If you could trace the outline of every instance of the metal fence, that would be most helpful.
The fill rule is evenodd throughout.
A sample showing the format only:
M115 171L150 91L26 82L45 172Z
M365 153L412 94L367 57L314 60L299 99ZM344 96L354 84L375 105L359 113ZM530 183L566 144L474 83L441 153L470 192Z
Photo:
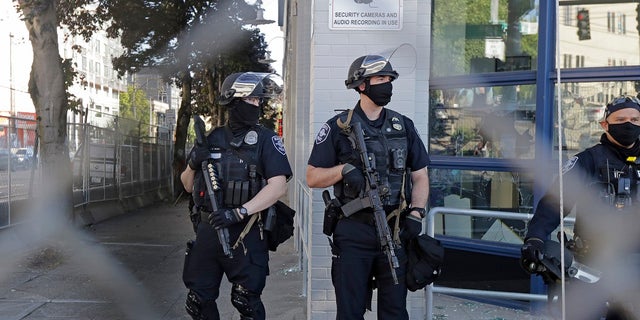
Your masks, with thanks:
M431 284L425 288L425 319L429 320L433 319L433 293L439 293L480 298L494 298L512 300L524 300L540 302L547 302L547 295L543 294L532 294L515 292L482 290L475 289L459 288L442 287ZM435 214L468 216L514 220L521 220L527 222L531 220L534 214L527 214L515 212L505 212L485 210L465 209L442 207L434 207L428 212L426 222L426 233L430 236L435 237ZM575 223L575 217L566 217L565 221L570 224ZM482 242L485 240L477 240Z
M122 200L165 189L169 193L172 189L172 174L171 163L173 146L170 132L167 128L114 117L101 124L89 123L68 123L68 145L73 177L74 206L80 206L95 202L111 200ZM17 117L0 117L0 229L21 222L24 205L28 200L38 179L39 171L35 120ZM132 128L144 128L143 132Z

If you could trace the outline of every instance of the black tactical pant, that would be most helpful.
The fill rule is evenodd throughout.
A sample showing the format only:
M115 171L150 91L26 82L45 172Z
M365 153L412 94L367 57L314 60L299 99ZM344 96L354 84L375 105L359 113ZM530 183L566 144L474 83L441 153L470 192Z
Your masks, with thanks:
M260 239L259 227L255 224L244 240L244 248L241 243L236 250L232 250L234 258L229 258L224 255L215 230L207 222L201 222L198 226L196 240L187 257L183 272L183 280L187 288L196 293L201 303L201 311L205 320L215 320L220 319L216 301L219 296L220 284L224 273L232 284L241 286L244 292L243 299L248 307L241 310L235 305L239 310L241 314L245 314L244 318L249 318L257 320L265 319L265 310L260 297L265 286L266 278L269 272L268 265L269 256L266 241ZM240 223L228 228L232 247L246 223ZM251 310L250 314L246 315L247 309ZM246 246L247 253L243 251Z
M387 257L381 249L375 225L368 223L346 219L341 219L337 224L333 237L332 279L336 295L338 320L364 319L364 314L371 299L371 279L375 278L375 285L378 291L378 303L377 312L378 319L387 319L402 320L409 319L406 304L407 291L405 280L407 258L403 248L396 250L396 255L399 261L400 267L395 270L399 284L394 284Z

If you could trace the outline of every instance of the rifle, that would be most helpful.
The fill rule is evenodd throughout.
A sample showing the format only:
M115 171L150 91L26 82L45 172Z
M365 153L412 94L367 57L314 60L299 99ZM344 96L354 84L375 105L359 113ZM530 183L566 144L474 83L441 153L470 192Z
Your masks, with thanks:
M362 207L371 207L374 212L375 223L381 247L387 256L394 281L394 284L398 284L398 281L395 269L399 267L399 263L395 252L395 248L400 246L394 242L387 220L386 213L383 207L380 194L380 189L377 183L377 173L374 168L375 162L372 166L373 155L368 154L365 143L361 123L355 122L347 128L350 139L361 158L363 169L367 183L364 196L360 198L360 200L355 202L362 204L367 203Z
M217 174L213 164L208 160L202 162L202 169L203 177L205 181L212 210L215 212L219 209L216 201L215 192L219 190L219 186L217 180ZM194 128L196 135L196 143L200 146L208 146L207 139L205 133L205 125L203 120L197 115L193 115L194 123ZM217 228L216 231L224 253L227 257L232 258L233 256L230 246L228 228Z

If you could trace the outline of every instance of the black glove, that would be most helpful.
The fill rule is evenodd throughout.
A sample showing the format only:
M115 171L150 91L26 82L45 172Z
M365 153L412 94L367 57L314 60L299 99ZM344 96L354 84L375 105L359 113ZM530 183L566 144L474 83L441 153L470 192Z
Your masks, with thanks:
M521 263L526 271L530 272L534 272L536 270L531 270L530 266L532 263L536 265L540 264L540 260L543 256L544 252L544 241L540 239L536 238L527 238L521 248Z
M422 231L422 219L408 214L405 220L404 227L400 233L400 239L404 242L416 238Z
M188 164L191 169L196 170L200 170L201 168L201 163L206 160L210 158L211 156L209 149L206 147L196 146L192 151L189 157Z
M240 222L243 218L238 209L220 209L220 210L210 213L208 217L209 222L215 229L221 228L225 228Z
M365 189L365 179L363 174L361 171L351 164L348 163L343 166L342 172L344 188L343 190L346 197L355 198L359 197L360 192Z

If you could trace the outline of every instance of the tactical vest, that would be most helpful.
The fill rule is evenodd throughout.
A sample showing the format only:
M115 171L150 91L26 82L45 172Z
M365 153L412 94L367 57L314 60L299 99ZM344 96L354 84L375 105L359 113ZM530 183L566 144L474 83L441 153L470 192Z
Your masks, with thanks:
M597 173L596 181L591 184L599 191L601 199L607 204L618 210L631 210L632 205L635 209L639 207L640 195L639 189L640 185L640 174L638 165L634 165L627 161L619 159L613 150L603 145L600 145L587 149L593 159Z
M225 126L217 128L207 137L212 158L210 161L214 167L216 182L220 189L215 192L218 208L225 208L239 207L255 196L264 185L260 163L258 157L260 153L263 135L260 134L262 127L256 126L240 137L234 137L229 128ZM194 179L194 186L192 195L195 203L202 210L211 211L210 202L207 188L202 171L197 170Z
M596 174L592 176L589 186L585 192L598 195L599 200L612 209L603 213L596 212L596 214L618 213L625 214L629 213L635 214L640 206L640 174L638 166L629 163L624 160L620 159L616 153L608 147L603 145L597 145L586 150L592 157ZM574 242L570 244L570 248L574 251L577 256L583 258L587 257L591 250L600 250L593 247L599 245L599 236L596 231L593 231L589 234L583 234L583 226L584 222L578 217L583 216L579 213L587 210L593 210L593 206L589 207L588 202L586 207L579 202L577 216L574 228ZM586 197L593 200L595 197ZM625 191L626 186L629 188Z
M396 207L401 204L401 192L405 174L410 168L406 168L406 161L408 150L408 144L406 126L402 115L387 108L383 125L379 128L375 128L370 126L367 121L364 121L353 111L351 122L356 121L361 123L364 133L365 143L368 153L374 157L375 169L378 174L379 181L377 181L380 191L382 203L386 207ZM359 159L359 153L352 147L352 153L342 153L338 155L338 160L342 163L348 163L353 162L353 159ZM334 192L337 198L343 203L347 203L350 199L342 194L343 184L342 179L334 185ZM338 117L343 123L347 121L348 111L345 111ZM346 132L341 132L341 139L346 139ZM410 188L405 188L407 195L410 195ZM407 184L411 179L406 179Z

